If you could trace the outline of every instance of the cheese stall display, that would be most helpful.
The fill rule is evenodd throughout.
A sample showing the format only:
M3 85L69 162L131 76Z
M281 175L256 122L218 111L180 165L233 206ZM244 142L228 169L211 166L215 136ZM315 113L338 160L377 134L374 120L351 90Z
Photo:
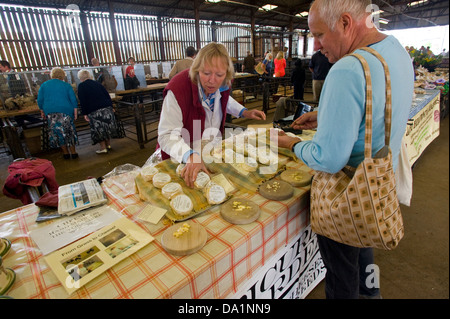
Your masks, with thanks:
M325 273L316 242L309 226L308 211L309 185L295 186L283 180L280 175L287 170L300 171L311 178L314 173L295 157L291 151L271 147L267 129L257 134L248 130L224 140L204 155L209 174L203 173L199 175L193 188L188 187L180 175L184 165L168 160L139 167L129 164L125 164L106 175L101 186L108 200L105 204L51 221L36 224L37 206L29 205L1 216L2 237L7 237L14 245L6 266L13 264L18 279L8 291L8 295L14 298L239 298L304 298L309 291L323 279ZM247 288L251 284L261 284L269 271L278 265L281 258L287 269L278 271L276 280L284 281L283 289L270 287L258 294ZM269 183L272 191L278 195L271 199L261 189ZM114 288L119 281L126 285L121 289ZM312 138L312 133L305 132L305 138ZM241 139L245 142L242 146L235 142ZM298 257L303 260L301 266L297 264ZM283 191L287 184L288 192Z

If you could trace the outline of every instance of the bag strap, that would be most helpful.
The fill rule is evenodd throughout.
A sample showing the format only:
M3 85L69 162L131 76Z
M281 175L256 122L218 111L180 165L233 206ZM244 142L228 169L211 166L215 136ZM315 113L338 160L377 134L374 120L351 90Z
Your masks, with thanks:
M364 152L365 158L372 158L372 108L373 104L372 87L372 82L368 63L364 57L356 52L348 55L356 57L360 62L363 68L366 84L366 109L365 132L365 148ZM361 49L370 53L379 59L384 69L386 86L385 117L385 145L389 145L390 141L392 107L391 90L391 82L389 70L386 62L382 56L378 52L373 49L368 47L361 48Z

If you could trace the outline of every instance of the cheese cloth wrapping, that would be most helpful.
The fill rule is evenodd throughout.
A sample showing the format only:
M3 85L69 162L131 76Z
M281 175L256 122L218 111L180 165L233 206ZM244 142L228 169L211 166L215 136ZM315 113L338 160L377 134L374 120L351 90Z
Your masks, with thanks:
M212 207L208 202L202 191L198 189L188 187L182 178L176 174L176 169L179 164L168 159L161 162L155 166L160 172L170 174L172 182L176 182L181 185L184 193L192 200L194 208L191 214L181 216L173 212L170 206L170 201L162 195L161 189L154 187L151 182L146 182L140 174L136 177L135 182L141 199L148 202L153 205L167 210L166 217L172 220L183 220L194 216ZM205 165L213 175L222 173L237 189L252 192L257 192L259 185L265 181L272 178L286 168L284 164L278 164L277 171L269 175L259 173L258 171L249 173L248 175L243 175L236 170L231 164L225 163L213 163Z
M243 174L242 170L238 170L237 166L235 166L229 163L214 163L206 164L207 168L215 173L222 173L227 179L233 183L236 188L250 192L256 193L260 184L272 178L279 173L285 169L285 165L279 162L275 172L271 174L260 174L260 167L265 165L259 165L258 169L254 172L248 172L248 174Z
M211 206L203 194L201 190L191 188L187 186L182 178L176 174L176 169L179 164L167 159L154 166L161 172L169 174L171 177L171 182L175 182L180 184L184 193L192 200L194 208L191 214L181 216L173 212L170 206L170 200L163 196L160 189L153 186L152 182L146 182L140 174L136 177L135 182L141 199L151 203L153 205L163 208L167 210L166 216L172 220L180 220L188 218L200 213Z

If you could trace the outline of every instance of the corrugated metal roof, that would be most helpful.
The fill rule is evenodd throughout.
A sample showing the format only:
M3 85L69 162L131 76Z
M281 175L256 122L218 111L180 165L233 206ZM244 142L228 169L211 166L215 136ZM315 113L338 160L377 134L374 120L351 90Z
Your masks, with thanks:
M42 7L49 7L62 9L71 4L76 4L81 10L92 11L108 11L111 5L115 13L121 13L195 19L194 9L197 2L199 10L199 19L220 22L229 22L251 24L253 16L255 25L260 26L275 26L289 29L291 22L293 29L307 29L307 19L295 15L309 9L311 0L224 0L213 4L211 0L139 0L109 1L105 0L89 1L83 0L79 1L69 0L0 0L0 3ZM374 0L373 3L383 10L381 17L390 21L387 25L381 25L387 29L397 29L449 24L449 5L448 0L429 0L415 6L407 6L412 0ZM273 10L259 10L264 4L270 4L278 6Z

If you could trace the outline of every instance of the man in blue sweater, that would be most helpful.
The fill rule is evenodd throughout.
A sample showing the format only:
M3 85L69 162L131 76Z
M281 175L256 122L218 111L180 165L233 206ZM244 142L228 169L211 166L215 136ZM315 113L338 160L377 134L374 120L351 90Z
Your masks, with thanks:
M292 124L295 129L318 129L312 141L304 141L281 134L278 138L279 147L291 148L304 163L315 170L336 173L346 165L357 167L364 157L365 107L365 81L362 66L356 58L344 56L356 50L368 61L372 78L373 96L373 126L372 149L374 154L384 146L384 130L385 84L384 71L378 59L366 52L358 49L367 46L377 50L387 62L391 77L392 87L392 122L390 144L395 171L397 167L401 143L405 131L412 100L414 75L410 57L401 44L393 37L379 32L371 21L371 0L316 0L311 7L308 20L310 30L314 38L314 50L320 50L333 65L325 80L319 104L318 112L305 113ZM368 266L374 265L372 248L362 249L338 243L328 238L318 235L319 248L327 270L326 281L326 298L352 298L365 297L376 298L380 296L378 285L367 285L367 277L372 274L367 272Z

